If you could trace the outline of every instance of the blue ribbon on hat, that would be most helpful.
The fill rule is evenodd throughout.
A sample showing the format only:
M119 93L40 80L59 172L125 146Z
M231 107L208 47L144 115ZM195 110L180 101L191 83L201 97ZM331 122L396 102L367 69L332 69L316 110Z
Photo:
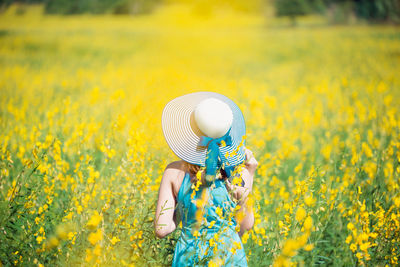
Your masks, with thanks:
M225 156L220 152L219 145L224 141L227 146L232 145L232 139L230 135L231 127L227 133L223 136L219 138L213 138L206 136L201 136L200 139L199 146L207 146L207 151L205 163L206 167L206 178L207 182L212 182L207 180L207 176L214 179L216 175L218 167L227 162ZM225 164L224 169L228 177L230 177L233 170L235 166L228 166Z

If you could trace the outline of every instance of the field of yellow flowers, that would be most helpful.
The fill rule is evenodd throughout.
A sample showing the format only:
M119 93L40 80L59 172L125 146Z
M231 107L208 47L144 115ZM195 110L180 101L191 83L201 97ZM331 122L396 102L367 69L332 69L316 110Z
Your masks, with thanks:
M245 116L247 127L246 146L253 151L259 163L251 199L255 213L255 226L242 239L250 266L325 265L350 266L362 265L395 266L399 264L400 248L400 28L392 26L333 26L304 24L294 28L285 26L263 16L222 11L203 14L184 6L159 8L154 14L136 17L90 16L43 16L34 11L22 15L3 13L0 18L0 265L9 266L166 266L171 264L174 247L179 231L161 240L154 236L153 222L158 186L166 164L176 159L164 141L161 128L161 114L165 103L180 95L197 91L212 91L224 94L239 104Z

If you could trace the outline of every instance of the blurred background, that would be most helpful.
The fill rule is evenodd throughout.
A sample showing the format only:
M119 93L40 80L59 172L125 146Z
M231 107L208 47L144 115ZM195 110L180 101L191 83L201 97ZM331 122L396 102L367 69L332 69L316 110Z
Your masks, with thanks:
M377 0L373 1L369 0L251 0L247 1L229 0L218 0L214 1L204 0L96 0L24 0L17 1L9 0L0 0L1 12L5 12L11 7L12 11L20 15L24 14L31 5L41 5L45 14L61 14L65 15L78 14L100 14L137 15L149 13L163 5L182 3L192 5L196 13L208 15L215 10L229 8L238 11L264 14L267 16L275 15L288 17L294 26L298 17L307 15L316 14L326 17L330 23L353 23L356 21L361 21L375 23L400 23L400 3L396 0Z

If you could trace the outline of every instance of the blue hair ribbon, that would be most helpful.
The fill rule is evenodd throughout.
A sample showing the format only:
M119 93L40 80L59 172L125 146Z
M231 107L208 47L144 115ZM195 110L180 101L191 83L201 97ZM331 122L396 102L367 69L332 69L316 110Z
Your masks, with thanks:
M232 145L232 139L230 135L231 128L227 133L223 136L219 138L213 138L206 136L201 136L199 144L201 146L207 146L207 151L205 163L206 167L206 179L208 183L213 181L208 181L215 178L218 168L224 163L225 163L224 167L227 177L230 177L233 170L235 166L226 165L227 161L224 155L220 152L219 147L224 141L227 147L228 146Z

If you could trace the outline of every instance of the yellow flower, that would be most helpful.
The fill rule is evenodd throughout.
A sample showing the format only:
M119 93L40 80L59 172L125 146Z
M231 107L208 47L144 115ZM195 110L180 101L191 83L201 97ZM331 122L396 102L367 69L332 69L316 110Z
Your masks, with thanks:
M234 241L233 243L235 248L240 249L242 248L242 244L240 242Z
M71 220L73 215L72 211L71 213L70 211L65 217L66 219Z
M223 216L222 209L221 207L217 207L215 211L218 216L221 217Z
M52 237L50 237L47 242L46 245L46 249L51 249L58 246L59 244L59 239L58 239L54 236Z
M242 243L245 244L247 243L249 237L249 233L247 232L245 232L242 237Z
M43 237L39 235L39 236L36 237L37 243L40 244L41 244L42 240L43 242Z
M96 232L92 233L90 233L88 239L91 244L94 245L98 242L102 240L102 238L103 238L101 229L98 229Z
M307 242L309 235L307 232L306 234L304 234L296 238L296 240L298 247L299 248L305 245Z
M242 181L242 178L239 176L235 176L232 181L232 184L238 186L240 186Z
M363 232L357 237L357 241L360 246L363 241L367 241L369 237L367 233Z
M276 267L284 267L291 266L291 264L290 260L282 255L278 256L274 261L273 266Z
M299 222L300 222L305 218L307 214L305 209L303 207L299 207L296 212L295 219Z
M400 206L400 197L396 197L395 199L394 197L394 203L397 208L399 208Z
M363 142L362 145L362 149L366 156L369 158L373 157L373 153L371 149L370 148L367 143Z
M378 234L373 232L374 233L370 233L369 236L373 239L377 239L375 238L379 235Z
M101 247L98 243L94 248L93 250L93 254L99 257L100 255L101 257Z
M217 221L211 221L208 226L208 228L212 228L216 222Z
M224 262L223 261L222 259L218 258L214 258L209 262L208 267L217 267L222 266Z
M371 246L370 242L368 242L360 244L360 250L365 251L365 253L370 246Z
M304 249L306 251L310 251L314 248L314 244L309 244L305 246Z
M310 231L313 225L313 221L311 217L309 216L308 215L304 222L304 226L305 230L309 231L309 229Z
M350 231L354 229L354 225L350 222L347 224L347 227Z
M287 240L282 249L282 254L288 257L291 257L295 255L296 253L296 251L299 247L298 242L292 239L288 239L290 240Z
M306 205L311 207L312 205L313 207L316 201L313 197L312 195L308 195L304 200Z
M112 244L113 245L114 245L121 240L119 238L114 236L110 241Z
M303 165L304 164L300 163L295 167L294 172L297 173L301 170L302 170L303 166Z
M199 238L200 234L198 230L195 230L193 234L193 236L197 238L198 236Z
M245 210L239 210L236 214L235 219L236 217L237 222L241 223L244 218L246 215L246 214ZM221 216L219 217L222 217L222 213L221 211Z
M82 213L83 209L81 205L78 205L77 208L77 213L80 214Z
M75 235L74 232L69 232L68 235L68 239L71 240L73 239Z
M358 253L357 251L356 256L360 261L363 257L363 254L359 252Z
M88 229L92 230L96 229L100 222L101 222L102 218L102 216L97 212L99 211L95 211L87 223L87 225Z
M216 244L215 240L213 239L215 238L211 238L209 241L209 243L210 247L214 247Z

